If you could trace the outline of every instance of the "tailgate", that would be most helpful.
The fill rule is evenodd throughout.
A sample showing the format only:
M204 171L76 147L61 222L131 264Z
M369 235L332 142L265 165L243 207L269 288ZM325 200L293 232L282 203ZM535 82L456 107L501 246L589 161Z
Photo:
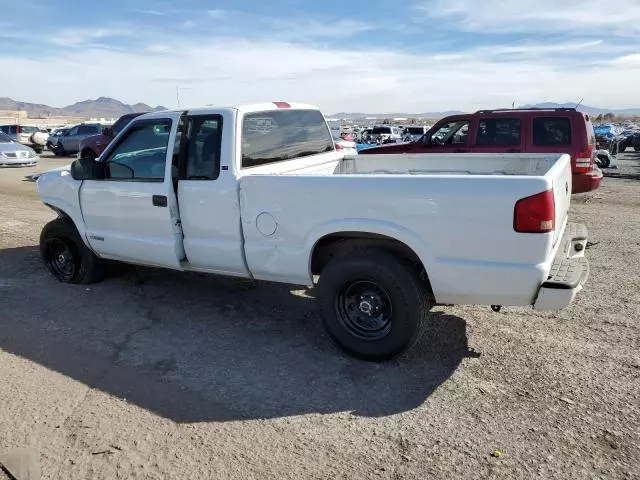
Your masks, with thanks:
M555 206L555 217L554 246L562 235L563 229L567 218L570 205L570 200L572 189L572 176L570 160L568 155L563 155L556 166L549 171L552 176L552 181Z

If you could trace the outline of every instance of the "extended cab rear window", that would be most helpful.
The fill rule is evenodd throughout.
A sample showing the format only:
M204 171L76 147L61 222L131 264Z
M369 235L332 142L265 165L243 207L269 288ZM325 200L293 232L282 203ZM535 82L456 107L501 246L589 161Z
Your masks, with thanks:
M251 113L244 116L242 131L242 168L259 166L328 152L334 150L334 143L324 118L320 111L316 110L283 110Z
M569 146L572 144L571 131L571 122L569 118L563 117L538 117L533 120L533 145L540 146Z

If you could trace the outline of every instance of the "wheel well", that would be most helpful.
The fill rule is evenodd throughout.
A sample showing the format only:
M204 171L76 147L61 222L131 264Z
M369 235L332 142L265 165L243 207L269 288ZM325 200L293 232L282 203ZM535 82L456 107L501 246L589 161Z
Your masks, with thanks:
M323 269L336 257L351 251L355 250L375 248L387 250L415 265L420 276L424 281L433 300L433 293L429 279L424 265L418 256L409 246L398 240L384 235L361 232L341 232L322 237L315 245L312 253L310 266L312 275L320 275Z

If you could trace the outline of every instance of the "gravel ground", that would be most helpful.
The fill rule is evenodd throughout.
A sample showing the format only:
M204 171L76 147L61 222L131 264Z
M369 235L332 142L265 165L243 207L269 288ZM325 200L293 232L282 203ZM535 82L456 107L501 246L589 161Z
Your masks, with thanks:
M131 267L118 268L106 282L89 287L60 285L47 274L38 257L37 245L40 229L54 215L37 200L33 184L24 176L70 161L45 157L37 168L0 170L0 409L0 452L28 448L39 453L42 478L211 478L240 479L358 478L407 479L515 478L604 479L640 478L640 339L638 323L640 316L640 153L627 153L596 193L572 197L572 220L587 223L594 246L587 253L592 267L589 282L572 307L556 314L540 314L528 309L507 308L497 315L487 307L437 308L420 344L404 357L386 364L368 364L344 356L331 345L320 324L312 291L279 285Z

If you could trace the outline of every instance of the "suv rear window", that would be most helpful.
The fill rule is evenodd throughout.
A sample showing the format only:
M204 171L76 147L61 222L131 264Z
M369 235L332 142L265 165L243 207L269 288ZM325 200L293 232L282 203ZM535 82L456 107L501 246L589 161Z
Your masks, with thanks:
M79 127L78 132L79 135L92 135L99 134L100 132L98 127L93 125L83 125Z
M278 110L274 111L252 113L245 115L243 123L242 142L242 168L254 167L328 152L334 150L333 140L324 118L319 110Z
M481 119L479 123L477 136L476 145L481 146L503 146L520 145L521 135L521 120L516 118L504 118L502 119Z
M391 134L392 132L391 128L389 127L374 127L372 130L372 134L376 135L381 134Z
M37 127L31 126L20 126L20 133L28 134L32 134L37 132L39 131Z
M571 133L571 122L569 118L563 117L538 117L533 120L533 144L539 146L545 146L556 145L569 146L572 144Z

